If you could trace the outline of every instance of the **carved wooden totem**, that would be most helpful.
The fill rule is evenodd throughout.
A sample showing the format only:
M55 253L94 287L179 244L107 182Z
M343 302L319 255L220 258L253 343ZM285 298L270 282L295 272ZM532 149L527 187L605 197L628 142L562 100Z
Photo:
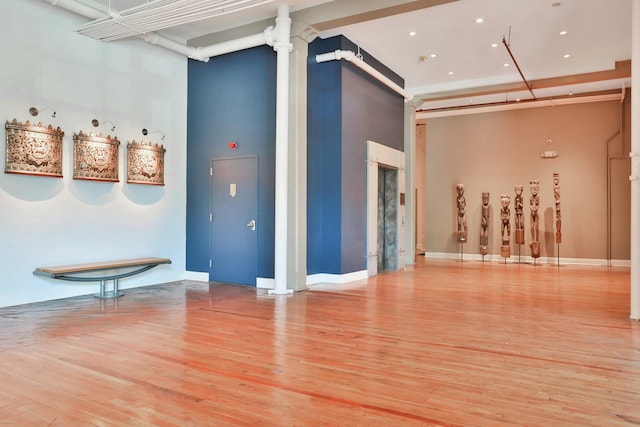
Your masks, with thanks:
M556 226L555 239L556 244L560 244L562 240L561 227L561 217L560 198L559 175L558 173L553 173L553 188L555 203Z
M531 193L530 202L531 235L531 241L530 245L532 258L536 258L540 257L539 227L539 207L540 201L539 194L539 180L530 180L530 189Z
M480 252L483 256L488 254L488 242L489 210L489 202L490 196L489 192L483 192L482 195L481 225L480 240Z
M505 258L510 257L510 207L509 209L510 201L510 196L502 193L501 197L501 256Z
M525 242L524 223L523 194L523 185L515 185L514 189L515 191L514 205L515 215L515 240L516 244L524 244Z
M467 241L467 230L466 207L466 201L464 195L464 184L457 184L456 188L457 196L457 238L458 242L463 243Z

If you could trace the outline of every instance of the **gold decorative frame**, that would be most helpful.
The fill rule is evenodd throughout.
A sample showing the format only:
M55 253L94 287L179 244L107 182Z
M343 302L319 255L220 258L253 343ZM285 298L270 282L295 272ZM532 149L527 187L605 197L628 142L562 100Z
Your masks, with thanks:
M90 134L85 134L81 131L73 135L74 147L74 160L73 179L105 181L118 182L118 171L119 149L120 141L115 137Z
M127 163L128 167L127 174L127 183L146 184L164 186L164 155L166 151L162 145L142 142L137 142L134 140L127 144Z
M55 129L50 125L46 127L41 123L31 124L28 120L24 124L15 119L11 122L7 121L5 125L6 133L6 156L5 173L10 173L47 176L52 177L62 177L62 142L64 133L59 127Z

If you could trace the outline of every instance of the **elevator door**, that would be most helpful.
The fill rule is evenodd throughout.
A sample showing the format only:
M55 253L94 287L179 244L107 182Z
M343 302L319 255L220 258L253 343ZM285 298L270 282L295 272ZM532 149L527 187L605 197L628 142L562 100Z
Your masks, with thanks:
M397 198L398 190L397 169L378 167L378 231L377 235L378 243L378 271L398 269L398 238L397 234L398 224L397 220L398 216L398 203Z

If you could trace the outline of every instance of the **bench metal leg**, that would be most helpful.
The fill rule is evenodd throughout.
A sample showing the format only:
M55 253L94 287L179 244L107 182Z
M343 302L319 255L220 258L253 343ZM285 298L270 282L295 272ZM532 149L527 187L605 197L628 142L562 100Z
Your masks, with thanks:
M103 299L117 298L124 295L125 292L119 291L119 279L114 277L113 282L113 291L105 291L105 279L100 280L100 292L94 295L95 297Z
M113 281L113 297L116 298L124 295L124 292L120 291L119 290L119 278L115 278Z

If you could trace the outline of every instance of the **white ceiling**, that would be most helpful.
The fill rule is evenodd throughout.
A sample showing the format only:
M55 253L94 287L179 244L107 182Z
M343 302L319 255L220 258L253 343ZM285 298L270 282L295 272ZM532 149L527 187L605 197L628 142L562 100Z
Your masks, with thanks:
M431 8L332 30L329 34L341 33L356 42L403 77L408 91L414 94L426 94L523 81L501 40L504 36L525 77L528 81L614 69L616 61L631 59L631 0L463 0ZM622 87L623 82L617 81L548 90L534 90L534 94L538 97ZM527 90L514 93L506 93L476 98L466 97L465 103L482 103L531 98ZM431 108L459 104L460 100L431 103ZM435 52L437 58L419 59ZM408 31L416 31L416 37L409 37ZM485 22L475 23L480 16ZM560 35L560 31L567 31L567 35Z
M470 91L474 88L521 82L522 78L502 41L504 36L527 81L595 72L614 69L616 62L631 59L631 0L459 0L410 12L331 29L320 33L321 38L343 34L404 78L407 91L423 97L450 91ZM289 4L294 12L315 6L320 7L354 3L350 0L291 0L276 1L240 12L163 30L158 33L183 41L274 17L279 3ZM537 98L620 88L630 85L630 78L533 90ZM528 90L480 96L466 95L456 99L428 102L421 108L434 108L532 98ZM118 11L139 5L148 0L81 0L86 3L95 2ZM375 9L376 0L366 0ZM476 18L483 18L483 23L476 23ZM409 31L415 31L416 35L411 37ZM408 1L398 0L398 4Z

